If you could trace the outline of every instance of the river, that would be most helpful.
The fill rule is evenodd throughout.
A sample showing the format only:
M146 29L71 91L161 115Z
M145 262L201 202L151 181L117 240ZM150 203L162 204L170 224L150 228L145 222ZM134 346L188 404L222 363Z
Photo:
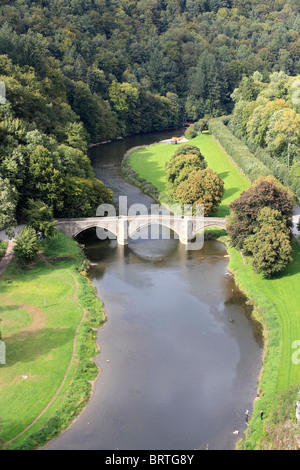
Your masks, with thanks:
M123 450L169 450L218 449L231 450L246 429L245 410L252 411L252 403L256 396L257 381L262 359L262 340L259 328L251 318L251 308L227 271L229 261L225 246L217 241L206 241L203 248L197 251L188 251L176 240L131 240L126 247L117 246L116 241L100 241L92 234L86 234L84 240L88 257L93 263L89 275L105 305L107 321L98 334L98 341L101 351L97 359L101 372L96 382L94 393L85 409L73 425L58 438L48 445L46 449ZM128 148L139 145L149 144L172 136L172 132L135 136L93 148L90 153L93 166L98 177L113 190L116 204L119 195L127 195L129 204L140 202L150 207L154 201L123 179L120 164L122 157Z

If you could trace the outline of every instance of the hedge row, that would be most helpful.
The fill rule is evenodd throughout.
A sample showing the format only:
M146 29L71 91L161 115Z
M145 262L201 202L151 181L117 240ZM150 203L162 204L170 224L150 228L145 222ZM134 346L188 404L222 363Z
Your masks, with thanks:
M273 171L256 157L243 142L236 138L226 126L221 119L210 119L208 127L210 133L215 137L226 152L238 166L244 175L253 183L258 177L263 176L273 175Z

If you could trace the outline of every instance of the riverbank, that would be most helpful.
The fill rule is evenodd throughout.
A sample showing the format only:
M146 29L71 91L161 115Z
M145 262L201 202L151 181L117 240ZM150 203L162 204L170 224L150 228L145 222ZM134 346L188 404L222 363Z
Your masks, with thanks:
M0 279L1 297L1 328L7 351L7 364L1 367L0 384L0 437L4 442L4 449L32 449L43 445L50 439L56 436L71 423L83 408L91 395L93 382L99 374L98 368L92 358L99 354L96 342L96 330L106 321L103 306L97 295L95 289L85 276L85 270L87 263L81 248L77 243L60 233L56 238L44 243L42 256L35 264L22 271L14 260Z
M246 256L242 257L238 250L229 246L228 239L226 243L230 258L229 269L233 274L237 285L250 301L254 307L253 316L263 325L264 347L264 360L259 382L257 398L254 402L254 409L244 441L239 444L240 448L249 450L275 448L274 437L282 433L282 442L276 443L287 449L291 445L295 434L300 431L293 427L296 423L295 416L295 406L292 410L292 414L280 422L274 414L282 393L290 390L300 390L300 366L295 345L300 337L300 320L299 316L300 294L299 290L300 280L300 248L296 241L293 242L293 262L279 275L270 280L266 279L253 271L251 258ZM285 409L295 402L297 397L297 391L289 397L290 401L281 403L281 409L277 412L285 417ZM285 428L290 420L291 426L288 437ZM260 410L264 411L264 421L260 420Z
M281 430L277 429L274 417L274 410L278 404L282 391L287 393L291 387L296 389L300 388L300 368L299 361L295 360L295 343L300 337L300 320L299 316L300 294L299 288L300 282L300 247L294 240L293 245L293 261L282 273L271 280L267 280L253 272L250 258L241 255L239 251L229 246L228 237L222 237L222 241L227 245L230 258L229 269L233 274L237 284L254 305L254 318L262 324L264 340L264 356L263 367L259 378L258 395L254 402L253 414L250 420L245 439L239 444L239 448L250 449L270 448L274 447L274 428L278 434L286 426L286 422L281 422ZM193 139L190 143L198 146L208 162L208 166L215 170L225 181L225 194L217 216L229 215L228 204L251 184L243 176L221 148L216 151L217 142L212 137L206 134ZM165 189L166 182L165 175L165 164L174 152L174 146L160 147L156 145L130 154L129 163L137 174L146 180L148 170L150 184L155 184L162 193ZM290 440L294 438L295 429L291 423ZM261 421L260 412L263 408L265 419ZM290 393L290 400L296 399L296 393ZM284 415L284 400L281 404L282 415ZM291 443L282 444L288 447Z

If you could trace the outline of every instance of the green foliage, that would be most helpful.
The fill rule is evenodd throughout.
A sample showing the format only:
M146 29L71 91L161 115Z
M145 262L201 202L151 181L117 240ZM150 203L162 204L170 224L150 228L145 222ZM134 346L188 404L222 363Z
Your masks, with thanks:
M90 217L95 216L97 207L104 203L112 203L112 191L106 188L103 183L95 178L91 179L65 176L64 185L64 203L58 213L59 217Z
M186 110L188 118L194 121L208 114L214 116L218 115L226 110L226 106L228 103L229 94L228 93L228 86L222 61L214 54L205 50L201 54L195 68L191 71L189 92L186 103ZM191 133L197 132L193 129L187 131L188 135L192 135L191 139L196 136Z
M265 207L277 210L283 217L287 228L291 227L292 223L293 198L290 192L276 181L274 177L259 178L255 184L241 194L241 196L230 204L231 213L227 225L227 232L230 237L232 245L240 248L244 248L244 243L246 238L254 233L259 225L258 216L261 210Z
M203 156L200 154L202 158L199 157L196 153L194 154L179 153L178 155L174 154L174 156L167 162L166 167L167 190L172 197L174 197L177 188L179 184L187 179L189 175L192 170L201 170L206 168L206 163Z
M207 168L203 170L192 170L184 181L179 184L175 192L175 200L182 204L203 205L204 207L204 216L209 216L217 212L220 203L224 193L224 185L223 181L212 169Z
M253 255L253 267L256 272L261 272L269 278L278 272L283 271L288 264L292 261L292 248L290 242L290 235L284 218L280 212L265 206L259 213L256 220L258 225L255 229L253 234L246 238L244 242L244 249Z
M175 157L179 155L185 155L187 154L192 155L190 154L197 155L204 163L204 157L201 152L199 148L197 146L189 144L181 144L175 151L173 157Z
M195 131L193 124L192 126L189 126L185 132L185 137L189 140L195 138L197 135L196 129Z
M66 176L88 180L96 188L94 196L91 192L85 197L89 200L82 206L87 208L88 213L84 213L82 207L79 213L85 216L95 211L102 199L96 200L98 183L87 155L88 141L88 134L79 118L66 101L66 82L62 74L51 69L50 74L55 83L49 79L41 80L33 69L13 64L6 56L0 56L0 72L7 89L7 105L0 105L0 177L3 200L0 211L0 224L1 228L13 226L27 208L29 199L39 200L53 209L55 218L63 213L68 217L68 212L64 209L64 205L68 200L68 189L65 182ZM70 205L80 206L79 201L74 201L79 195L72 193ZM100 125L100 121L99 115L96 122ZM94 117L90 108L90 117Z
M20 262L28 262L33 261L37 258L39 249L39 245L36 234L35 229L29 226L25 226L20 232L16 240L16 243L14 249L15 255Z
M6 243L1 241L0 242L0 261L1 259L4 255L6 250Z
M142 132L179 124L184 114L194 122L208 114L214 116L230 112L232 108L230 95L242 80L241 98L254 100L260 90L260 78L279 70L295 75L299 73L299 10L297 2L278 1L272 6L251 0L247 3L240 1L215 0L183 1L179 0L151 1L75 1L37 2L29 0L25 2L0 2L0 54L8 54L13 63L27 68L29 75L38 74L47 97L40 92L25 99L27 111L30 110L29 102L35 101L34 112L44 102L48 106L50 120L43 120L43 132L49 124L63 132L63 127L54 116L61 116L67 103L80 118L93 141L107 140L123 132ZM7 74L7 68L5 63L1 69ZM253 80L252 73L259 71Z
M275 177L269 177L265 179L261 178L250 188L242 193L241 196L230 205L231 211L230 215L227 221L227 233L229 234L231 244L241 249L248 254L253 255L253 267L256 273L262 273L269 278L279 272L284 270L288 264L292 261L292 252L290 230L292 223L293 198L290 192L276 181Z
M4 179L0 177L0 227L9 231L13 229L16 224L16 214L17 196L17 192L15 188L11 186L8 179Z
M28 209L24 212L28 222L28 225L35 229L36 233L40 232L44 238L52 238L57 234L56 223L55 219L53 217L53 211L52 207L47 206L45 203L39 200L35 201L31 199L28 202Z
M35 199L39 199L48 205L54 207L58 211L62 206L62 198L63 182L60 171L56 169L50 151L42 146L37 146L34 152L30 156L28 178L25 191Z

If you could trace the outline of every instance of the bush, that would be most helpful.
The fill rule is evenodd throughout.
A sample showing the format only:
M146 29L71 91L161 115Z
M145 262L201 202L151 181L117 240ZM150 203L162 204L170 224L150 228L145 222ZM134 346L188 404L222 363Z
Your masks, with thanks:
M196 129L195 131L193 124L192 126L188 127L188 128L185 132L185 137L189 140L190 140L196 137L197 135Z
M1 242L0 240L0 261L1 259L4 255L6 250L6 244L5 242Z
M16 242L14 250L16 256L19 261L26 261L24 262L34 261L37 257L39 249L39 245L35 231L32 227L26 226L20 232Z
M35 201L31 199L28 202L28 208L25 212L25 214L28 219L28 225L32 227L36 232L36 233L40 232L44 238L53 238L57 233L56 225L56 221L53 216L53 209L40 200Z
M179 155L192 155L190 154L197 155L204 163L204 157L198 147L190 144L184 144L179 146L174 153L172 158L174 158Z

